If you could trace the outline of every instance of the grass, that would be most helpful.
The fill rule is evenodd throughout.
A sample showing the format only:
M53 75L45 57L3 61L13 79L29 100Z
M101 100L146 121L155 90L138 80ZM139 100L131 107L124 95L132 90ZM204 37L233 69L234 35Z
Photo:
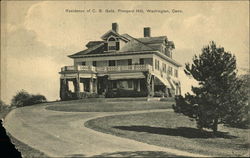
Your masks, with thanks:
M123 137L132 139L150 144L182 150L190 152L213 156L232 156L234 157L246 155L248 151L249 145L248 140L249 130L245 129L239 129L220 126L219 129L221 131L217 137L213 137L212 131L207 131L202 133L198 130L196 128L195 122L191 121L187 117L170 112L154 112L152 113L135 114L129 115L124 115L110 116L91 120L85 123L85 126L93 129L98 131Z
M135 100L128 98L123 98L115 99L117 98L110 99L106 99L100 98L98 99L89 99L70 101L58 102L54 102L53 105L46 107L47 110L63 111L72 112L109 112L130 111L148 110L155 109L167 109L172 108L173 101L167 101L163 102L155 101L146 101L143 98Z
M8 135L11 141L15 146L19 152L21 152L22 157L27 158L35 157L40 158L47 158L48 156L44 154L44 153L29 146L24 143L21 142L9 134Z

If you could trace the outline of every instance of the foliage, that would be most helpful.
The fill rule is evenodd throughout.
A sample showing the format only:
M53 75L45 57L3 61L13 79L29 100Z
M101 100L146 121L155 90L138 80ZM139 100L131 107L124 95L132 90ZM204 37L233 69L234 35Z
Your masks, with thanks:
M145 97L147 96L147 92L139 92L135 90L131 90L121 89L118 88L117 90L110 90L106 93L106 97L108 98L119 97Z
M0 101L0 112L4 111L7 107L7 106L1 99Z
M87 98L98 98L99 97L97 93L83 92L81 92L80 95L80 99Z
M234 124L238 124L243 121L243 116L247 111L247 97L243 93L241 89L243 82L237 78L236 73L236 61L235 56L223 50L225 49L221 47L217 48L215 43L211 42L209 46L202 48L202 53L198 56L194 56L192 65L186 64L185 70L184 70L187 75L191 76L198 81L199 85L198 87L192 87L193 95L187 93L184 98L182 97L176 97L176 105L173 106L175 112L182 113L187 116L196 120L197 125L198 129L207 128L213 129L214 132L218 132L217 131L218 124L225 123L234 122Z
M30 94L24 90L20 90L22 91L17 92L17 94L12 98L11 103L12 106L20 107L27 106L35 104L42 103L47 101L45 97L45 96L39 94L37 95Z
M232 90L234 90L236 96L232 97L230 101L232 105L230 106L232 106L229 110L229 116L228 114L225 118L225 124L229 125L233 127L237 127L244 128L248 127L250 122L250 115L247 113L250 111L250 107L248 101L250 97L249 89L250 83L250 75L248 74L238 77L237 81Z

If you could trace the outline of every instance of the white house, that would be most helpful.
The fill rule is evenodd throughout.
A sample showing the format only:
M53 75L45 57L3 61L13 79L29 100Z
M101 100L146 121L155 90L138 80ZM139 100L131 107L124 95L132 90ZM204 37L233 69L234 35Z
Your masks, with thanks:
M120 34L118 31L118 23L112 23L112 29L101 36L101 40L97 41L89 41L86 45L87 49L68 56L74 60L74 66L64 66L59 73L61 74L60 81L60 96L63 101L72 97L76 99L84 97L87 94L103 95L107 97L129 97L152 96L162 95L169 97L180 94L181 88L178 78L178 69L181 65L172 58L173 49L175 49L173 41L169 41L166 36L151 37L151 29L148 27L144 28L144 37L140 38L135 38L127 34ZM73 82L74 87L73 91L69 91L69 82Z

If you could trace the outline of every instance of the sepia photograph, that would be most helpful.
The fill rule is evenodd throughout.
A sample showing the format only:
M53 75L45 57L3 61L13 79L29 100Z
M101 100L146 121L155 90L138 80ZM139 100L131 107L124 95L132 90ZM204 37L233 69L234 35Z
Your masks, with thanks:
M249 0L231 1L185 1L132 1L128 0L114 1L110 0L104 1L14 1L2 0L1 5L0 99L1 138L0 136L1 150L0 154L4 157L21 157L25 158L60 157L72 158L81 157L250 157L250 108L249 104L250 94L249 49Z

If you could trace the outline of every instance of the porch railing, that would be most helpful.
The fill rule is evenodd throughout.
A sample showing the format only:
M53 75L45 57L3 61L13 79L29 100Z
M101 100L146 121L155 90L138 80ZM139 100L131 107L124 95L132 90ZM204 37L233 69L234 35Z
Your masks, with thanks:
M79 65L77 66L65 66L61 68L61 72L73 71L77 71L96 72L114 72L131 71L150 71L152 70L152 66L150 65L134 65L118 66L105 66L101 67L87 66L83 66Z

